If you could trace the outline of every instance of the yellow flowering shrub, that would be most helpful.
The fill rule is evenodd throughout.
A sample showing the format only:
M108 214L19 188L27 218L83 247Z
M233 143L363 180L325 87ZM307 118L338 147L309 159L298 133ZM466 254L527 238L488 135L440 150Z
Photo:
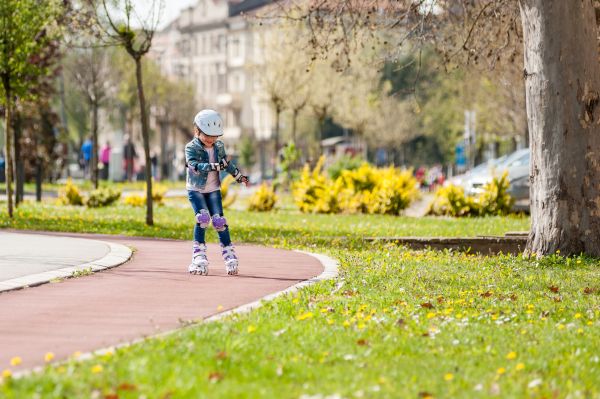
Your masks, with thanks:
M432 215L461 216L473 216L504 215L508 214L512 211L512 207L514 200L507 192L510 186L507 171L500 177L493 177L492 181L486 184L482 193L475 197L471 196L466 196L463 189L459 187L451 185L438 189L435 194L434 199L429 206L428 214Z
M237 198L237 194L230 192L229 187L235 180L232 175L227 175L221 183L221 187L222 203L223 208L227 208L233 204Z
M494 176L492 180L484 186L484 191L478 196L477 201L480 208L480 215L505 215L511 212L514 200L507 192L510 186L510 183L508 179L508 173L506 170L500 177Z
M407 208L412 201L416 200L419 196L419 191L417 187L417 182L410 171L399 171L392 167L380 170L380 177L376 186L369 195L368 206L369 213L398 215L402 210Z
M394 167L379 169L365 163L353 170L343 170L335 181L328 178L321 170L325 158L321 158L312 172L306 165L299 180L293 185L292 190L295 202L302 212L327 213L369 213L392 214L397 215L419 196L416 181L409 171L400 171Z
M462 187L453 185L449 185L440 188L435 192L433 201L429 205L427 213L428 215L449 216L466 216L478 214L478 206L472 197L466 196Z
M300 211L308 213L335 213L339 212L337 196L333 183L322 171L324 161L325 157L321 157L312 172L307 164L305 165L299 179L292 184L292 192L295 204L299 207Z
M135 194L133 194L126 197L125 196L124 203L131 206L141 207L146 205L146 196L139 195Z
M64 187L59 190L58 203L65 205L83 205L83 198L77 186L73 182L71 178L69 178L66 183Z
M277 201L277 196L272 188L265 183L263 183L255 193L251 197L248 206L248 210L253 211L257 211L262 212L271 211L274 207Z

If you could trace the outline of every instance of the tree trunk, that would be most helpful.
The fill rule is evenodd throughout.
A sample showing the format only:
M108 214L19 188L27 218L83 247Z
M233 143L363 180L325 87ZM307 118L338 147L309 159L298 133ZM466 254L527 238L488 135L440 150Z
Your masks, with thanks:
M98 105L94 100L90 104L92 111L92 119L91 123L92 137L92 152L90 161L91 163L91 169L90 169L93 186L96 190L98 187L98 109Z
M11 103L12 97L10 84L7 78L3 77L3 83L5 94L5 169L5 177L6 185L7 205L8 215L11 219L13 216L12 187L13 173L13 162L12 151L13 147L12 140L11 117Z
M19 111L13 111L12 119L13 127L13 135L12 133L13 143L14 171L13 176L15 183L15 194L14 203L17 208L24 198L24 166L21 151L22 123L21 115Z
M272 177L274 181L277 176L278 153L279 147L279 130L280 120L281 108L277 106L275 110L276 116L275 114L275 119L274 142L274 154L273 171L273 175Z
M145 164L146 171L145 175L146 179L146 191L147 201L146 224L149 225L153 225L153 209L152 186L152 166L150 158L149 135L149 125L143 88L142 73L142 67L141 58L135 58L136 66L136 76L141 119L143 143L144 148Z
M597 29L592 1L536 0L520 0L520 8L524 34L526 99L531 148L531 229L526 250L526 254L538 256L552 254L559 250L562 256L584 253L595 256L600 256L600 156L600 110L598 106L600 86L600 67L597 57Z

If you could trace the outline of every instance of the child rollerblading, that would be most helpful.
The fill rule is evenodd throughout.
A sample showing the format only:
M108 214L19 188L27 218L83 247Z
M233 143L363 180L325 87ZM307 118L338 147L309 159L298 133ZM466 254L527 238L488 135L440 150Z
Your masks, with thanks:
M194 139L185 146L185 153L187 169L186 176L186 188L188 192L188 197L195 215L194 238L192 260L188 270L191 274L208 275L208 261L206 253L205 232L211 222L218 234L222 249L222 254L227 275L238 275L238 259L231 241L229 228L223 213L222 200L219 172L223 170L231 174L238 183L248 186L248 178L239 171L235 164L227 159L223 142L217 139L223 135L223 120L216 111L207 109L199 112L194 119Z

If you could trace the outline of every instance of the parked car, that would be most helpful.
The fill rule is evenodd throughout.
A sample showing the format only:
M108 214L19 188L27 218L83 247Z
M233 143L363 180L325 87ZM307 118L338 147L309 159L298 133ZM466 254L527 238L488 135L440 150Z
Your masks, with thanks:
M521 149L509 155L500 162L496 163L493 167L472 175L466 181L464 186L466 195L477 195L483 191L484 186L492 180L494 176L499 176L506 171L508 172L508 177L510 184L508 192L515 200L515 204L513 209L520 211L529 211L529 179L530 149Z

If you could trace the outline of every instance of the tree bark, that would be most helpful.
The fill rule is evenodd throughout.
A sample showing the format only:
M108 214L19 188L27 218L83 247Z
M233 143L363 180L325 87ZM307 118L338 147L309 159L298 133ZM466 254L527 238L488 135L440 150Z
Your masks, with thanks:
M598 106L600 87L600 67L597 57L597 29L592 2L588 0L576 1L552 0L520 0L520 9L524 34L526 99L531 148L531 165L530 169L531 189L531 226L526 253L538 256L552 254L559 250L562 256L583 253L600 257L600 128L600 110Z
M24 198L24 181L25 177L23 160L21 152L22 122L21 112L13 110L11 116L13 127L12 140L13 138L13 157L14 167L13 178L15 183L14 202L15 207L17 208Z
M12 108L11 107L12 94L9 79L3 76L3 83L5 94L5 173L7 203L8 217L13 218L13 201L12 194L13 166L12 148L13 148L12 140L11 117Z
M147 200L146 225L153 225L153 209L152 186L152 166L150 158L149 135L149 126L142 80L142 67L141 58L135 58L136 66L136 76L141 119L142 131L146 170L145 176L146 178L146 190Z

